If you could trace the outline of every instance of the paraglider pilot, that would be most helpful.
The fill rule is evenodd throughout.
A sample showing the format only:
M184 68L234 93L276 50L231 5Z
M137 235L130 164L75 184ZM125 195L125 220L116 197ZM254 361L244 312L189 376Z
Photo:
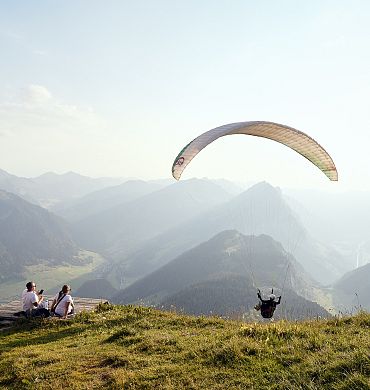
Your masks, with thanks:
M261 293L259 289L257 295L260 300L259 304L255 307L256 310L260 310L263 318L272 318L273 315L277 305L280 304L281 299L281 295L277 298L273 292L273 288L271 291L271 294L269 295L269 299L267 300L262 299Z

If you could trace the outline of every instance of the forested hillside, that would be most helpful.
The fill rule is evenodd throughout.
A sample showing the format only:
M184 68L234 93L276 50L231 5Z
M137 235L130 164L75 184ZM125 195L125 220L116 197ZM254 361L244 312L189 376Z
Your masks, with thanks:
M111 297L115 295L117 291L107 280L99 278L91 280L88 280L81 285L74 293L75 296L81 297L102 298L106 299Z
M263 320L259 312L253 308L259 301L257 297L256 290L247 278L233 275L229 275L212 280L208 280L204 282L197 283L187 287L172 295L166 296L161 302L160 307L165 309L197 315L215 315L224 316L232 318L242 318L252 320L259 322ZM331 315L323 307L300 296L288 287L284 291L278 290L276 292L282 293L282 299L274 314L274 319L299 320L318 317L323 318L329 318Z
M4 280L21 277L22 270L25 265L32 265L40 263L53 264L59 264L63 262L73 263L75 261L74 257L77 253L78 249L71 236L67 226L63 220L40 207L27 202L15 195L4 191L0 191L0 280Z
M270 237L265 235L255 236L245 236L235 230L221 232L210 240L188 251L164 266L134 283L125 289L119 292L112 298L114 302L127 304L138 302L159 307L173 307L177 310L183 310L188 313L209 315L215 313L222 315L250 315L257 301L256 293L258 288L264 286L270 286L283 294L284 318L305 318L318 315L323 316L329 315L322 307L308 300L316 300L315 291L317 287L314 282L292 256L283 249L281 245Z

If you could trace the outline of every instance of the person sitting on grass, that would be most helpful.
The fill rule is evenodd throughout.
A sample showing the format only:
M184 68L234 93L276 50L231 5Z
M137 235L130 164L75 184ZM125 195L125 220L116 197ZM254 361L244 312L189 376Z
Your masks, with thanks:
M26 284L26 289L22 293L22 302L23 310L24 314L28 317L49 317L50 313L48 309L41 307L40 305L43 300L42 294L36 291L36 286L35 282L31 281Z
M53 303L52 301L51 312L56 316L62 318L67 318L67 316L73 314L74 312L74 305L73 300L70 294L71 290L70 286L68 285L63 285L62 289L54 298Z

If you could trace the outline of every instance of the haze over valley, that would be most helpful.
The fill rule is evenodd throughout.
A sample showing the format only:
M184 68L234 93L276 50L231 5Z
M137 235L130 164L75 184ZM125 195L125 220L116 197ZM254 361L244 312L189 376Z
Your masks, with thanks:
M139 303L157 307L170 308L195 314L253 317L256 300L256 288L274 288L283 294L284 309L276 311L278 318L298 319L315 316L328 316L332 313L370 307L370 302L365 292L369 289L370 228L364 193L323 193L312 196L312 191L279 188L265 182L245 186L223 180L193 179L179 181L100 178L94 179L71 173L60 175L49 173L38 178L20 178L3 171L0 183L1 192L0 205L1 216L0 235L1 252L0 271L0 300L4 302L16 296L21 286L30 278L41 281L48 274L45 286L51 295L65 282L70 283L78 294L88 297L103 297L118 303Z
M0 254L0 389L155 389L370 390L370 160L369 156L370 46L370 1L210 1L45 1L0 1Z

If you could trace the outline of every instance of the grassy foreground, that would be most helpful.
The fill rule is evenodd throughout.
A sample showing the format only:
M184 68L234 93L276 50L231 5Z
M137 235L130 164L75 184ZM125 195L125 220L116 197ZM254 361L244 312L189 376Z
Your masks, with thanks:
M340 319L310 321L298 323L284 322L257 324L213 318L187 316L140 307L101 305L95 313L81 313L72 321L52 320L24 321L15 328L0 333L0 388L37 389L85 389L100 388L123 389L342 389L370 389L370 314L364 313Z

